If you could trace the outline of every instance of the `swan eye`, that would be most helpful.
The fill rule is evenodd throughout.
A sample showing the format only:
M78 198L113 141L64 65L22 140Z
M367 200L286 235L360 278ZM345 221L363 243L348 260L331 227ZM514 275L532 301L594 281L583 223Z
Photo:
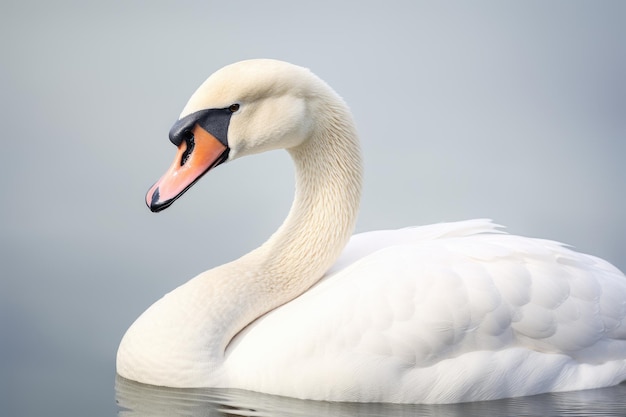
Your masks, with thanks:
M231 105L230 105L228 109L231 113L233 113L239 110L240 106L240 105L236 103Z

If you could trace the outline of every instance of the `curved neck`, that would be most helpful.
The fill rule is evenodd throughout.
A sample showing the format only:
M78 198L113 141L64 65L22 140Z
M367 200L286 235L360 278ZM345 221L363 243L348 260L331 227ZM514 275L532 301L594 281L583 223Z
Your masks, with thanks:
M242 330L264 314L297 297L318 281L338 257L354 228L361 192L361 159L355 128L346 106L339 100L325 97L324 105L315 111L314 130L301 144L289 150L295 163L297 179L294 203L285 222L262 246L234 261L205 272L165 296L146 311L129 329L120 345L117 362L118 371L122 376L151 384L173 386L216 386L223 383L221 371L228 356L228 347Z
M294 202L286 219L277 231L259 248L224 266L230 271L220 271L219 275L226 274L230 286L237 295L233 297L243 301L236 306L230 303L230 312L221 312L219 317L231 320L228 331L221 337L221 348L225 349L235 335L260 316L300 295L317 282L336 260L353 232L360 202L362 174L360 150L356 131L350 114L343 102L338 102L335 109L327 105L317 121L318 130L300 145L288 150L294 161L296 172L296 188Z
M349 122L340 122L335 119L319 124L327 126L326 130L315 133L313 137L300 146L289 150L294 162L296 171L296 188L294 202L287 218L270 239L257 250L255 254L262 263L261 269L265 279L274 283L281 281L281 289L289 288L294 292L290 299L302 293L319 280L337 258L353 232L358 212L361 192L361 157L355 131ZM349 116L343 116L349 121Z

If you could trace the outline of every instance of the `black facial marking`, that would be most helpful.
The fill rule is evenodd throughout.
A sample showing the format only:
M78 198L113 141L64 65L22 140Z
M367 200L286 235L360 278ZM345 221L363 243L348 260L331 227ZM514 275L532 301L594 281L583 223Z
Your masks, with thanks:
M225 146L228 147L227 135L230 119L233 113L231 107L222 109L208 109L199 111L188 115L177 121L172 127L169 133L170 141L177 146L187 139L194 126L197 124L210 133Z

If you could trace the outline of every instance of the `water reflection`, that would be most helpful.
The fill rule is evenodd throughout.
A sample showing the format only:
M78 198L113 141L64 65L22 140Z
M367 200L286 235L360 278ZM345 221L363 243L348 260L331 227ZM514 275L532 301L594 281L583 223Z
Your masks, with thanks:
M557 415L580 416L626 416L626 384L604 389L539 395L531 397L517 398L494 401L444 405L407 405L389 404L337 403L299 400L239 390L211 389L175 389L143 385L118 377L116 381L116 398L120 408L119 417L162 416L174 417L179 416L191 417L262 416L391 416L486 416L490 415L505 416L546 416Z

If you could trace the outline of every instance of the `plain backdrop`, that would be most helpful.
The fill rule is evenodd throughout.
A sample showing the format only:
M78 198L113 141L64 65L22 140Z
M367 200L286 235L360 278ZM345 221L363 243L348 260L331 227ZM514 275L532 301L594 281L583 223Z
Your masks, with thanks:
M482 217L491 218L512 233L560 240L626 269L626 2L614 1L427 2L423 1L239 1L4 1L0 7L0 188L2 195L0 210L0 392L2 415L110 415L115 412L113 389L115 351L124 331L140 313L163 294L205 269L229 261L258 246L276 229L289 209L293 190L293 172L287 153L280 151L232 162L213 171L167 211L155 216L144 206L144 193L168 167L175 152L166 135L190 95L210 73L236 60L260 57L282 59L310 68L338 91L350 105L360 131L365 161L365 186L357 232Z

